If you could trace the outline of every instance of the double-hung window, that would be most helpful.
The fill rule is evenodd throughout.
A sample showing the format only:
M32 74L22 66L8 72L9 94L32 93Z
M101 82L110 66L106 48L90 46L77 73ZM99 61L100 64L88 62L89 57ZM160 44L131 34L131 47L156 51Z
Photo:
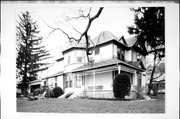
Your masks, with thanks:
M82 62L82 57L80 56L77 57L77 62L80 63Z
M100 49L101 48L97 47L95 49L95 55L98 55L100 53Z
M118 46L117 53L117 58L120 60L124 61L125 59L125 53L124 49L123 49L119 47Z
M71 56L68 56L68 64L72 63L71 62Z

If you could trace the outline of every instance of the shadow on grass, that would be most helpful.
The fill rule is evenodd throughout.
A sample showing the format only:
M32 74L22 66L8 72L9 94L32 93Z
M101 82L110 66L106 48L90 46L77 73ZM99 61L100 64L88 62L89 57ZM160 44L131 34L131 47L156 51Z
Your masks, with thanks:
M130 99L126 99L122 98L124 99L116 98L92 98L88 97L86 98L81 98L84 99L96 100L100 100L113 101L130 101L143 100L147 100L142 98ZM151 96L150 95L151 99L164 100L165 99L165 95L163 92L162 94L158 94L155 96Z
M113 101L127 101L140 100L145 100L143 99L127 99L113 98L87 98L85 99L96 100L100 100Z
M152 100L153 99L164 100L165 98L165 93L159 93L155 96L150 96Z

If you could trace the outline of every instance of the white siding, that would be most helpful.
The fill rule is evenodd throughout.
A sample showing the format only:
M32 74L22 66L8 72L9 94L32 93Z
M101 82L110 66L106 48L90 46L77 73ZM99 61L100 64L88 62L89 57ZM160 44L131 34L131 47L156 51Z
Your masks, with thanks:
M75 52L74 51L70 51L70 52L65 53L64 58L65 62L64 63L65 67L66 65L70 65L68 63L69 56L70 58L70 63L74 63L75 61L74 62L75 58Z
M132 60L133 62L137 61L137 53L136 52L132 50Z
M76 63L79 63L77 61L77 57L80 57L81 55L82 59L82 63L84 63L85 57L85 50L75 50L68 52L64 54L64 63L65 67L66 65L70 65L68 63L68 59L70 55L70 64Z
M99 54L95 55L95 50L94 50L92 55L89 57L92 57L94 61L94 62L98 62L103 61L109 59L111 59L113 56L113 44L110 44L102 46L98 47L100 48L100 50Z
M85 61L84 62L85 58L85 51L83 50L74 50L69 52L68 52L64 54L64 72L69 72L76 68L77 68L83 65ZM82 57L82 62L78 62L77 57ZM70 62L68 65L69 56L70 58Z
M57 67L56 68L58 72L61 71L65 70L64 69L64 60L57 62Z
M117 57L117 45L113 44L113 56L116 57Z
M132 61L132 51L130 49L129 51L125 51L125 60L130 61Z
M63 75L59 76L57 78L57 86L62 88L60 89L63 89Z
M46 75L47 77L48 69L38 72L38 79L41 79L45 77Z

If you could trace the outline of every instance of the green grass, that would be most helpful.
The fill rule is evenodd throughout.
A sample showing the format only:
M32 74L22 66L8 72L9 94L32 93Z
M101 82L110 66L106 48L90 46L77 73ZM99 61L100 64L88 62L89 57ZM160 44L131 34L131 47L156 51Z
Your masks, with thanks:
M49 99L42 99L34 101L20 100L17 103L17 112L48 112L67 113L165 113L165 103L164 99L146 100L137 100L127 101L107 100L101 100L81 99L64 99L53 98Z

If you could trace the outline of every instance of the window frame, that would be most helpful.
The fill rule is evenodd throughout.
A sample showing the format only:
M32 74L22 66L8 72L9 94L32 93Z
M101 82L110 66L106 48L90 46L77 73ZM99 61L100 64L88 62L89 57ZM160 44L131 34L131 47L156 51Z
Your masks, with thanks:
M137 60L138 62L141 58L142 60L142 55L141 54L137 52L136 55L137 53Z
M68 64L72 63L71 62L71 56L69 54L68 59Z
M80 56L77 56L77 61L78 63L82 63L82 59L84 59Z
M100 48L98 47L96 47L94 53L96 54L94 55L99 55L100 51Z
M117 47L117 59L124 61L125 61L125 50L123 48L119 47Z

